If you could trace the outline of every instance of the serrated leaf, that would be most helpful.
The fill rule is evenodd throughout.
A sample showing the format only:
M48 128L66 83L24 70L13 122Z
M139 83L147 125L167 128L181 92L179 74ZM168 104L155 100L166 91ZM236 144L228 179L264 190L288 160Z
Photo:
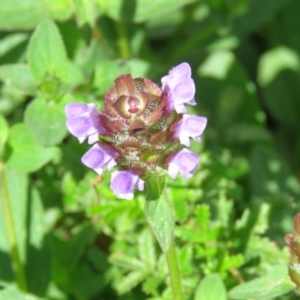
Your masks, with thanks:
M193 269L193 248L192 243L188 243L190 244L187 244L182 248L177 249L179 265L180 265L180 269L183 277L191 273Z
M67 132L66 125L66 117L64 113L63 105L51 102L47 102L43 99L37 98L30 103L27 107L25 113L25 124L29 127L30 132L37 142L43 146L47 147L52 146L59 143L65 136Z
M266 277L257 278L246 283L235 287L229 291L229 298L235 300L257 299L269 299L273 298L278 297L291 291L295 288L288 275L287 266L275 266L272 270Z
M194 300L225 300L227 299L225 286L219 274L212 274L210 275L205 277L200 283L196 291L195 295Z
M117 265L131 270L144 269L146 270L145 265L143 262L137 259L124 254L123 253L119 253L117 252L110 256L109 259L110 262Z
M37 143L33 138L30 133L26 125L22 123L18 123L20 124L16 124L11 128L9 137L8 142L12 149L12 152L9 156L7 160L7 164L11 167L17 170L25 172L29 172L36 171L53 158L56 152L54 148L44 148Z
M168 199L164 195L157 200L146 200L144 210L147 222L152 230L158 241L161 248L164 252L167 252L172 242L173 238L174 224L174 220L173 209L171 204Z
M203 241L206 241L207 236L209 228L210 220L210 210L208 205L201 205L197 207L196 212L196 218L198 225L200 229L200 234L201 238L199 238Z
M66 52L63 41L57 26L51 19L45 19L40 22L32 36L30 42L28 52L28 60L31 72L34 77L37 81L41 81L45 76L50 74L58 77L63 80L67 78L68 74L68 62Z
M140 283L145 280L145 279L148 275L148 273L144 271L142 271L138 270L140 271L135 271L130 273L117 285L117 289L120 294L123 294L131 290L135 287Z
M139 256L144 263L146 265L152 270L156 269L155 268L156 262L155 247L152 234L149 230L145 230L139 235L138 242Z

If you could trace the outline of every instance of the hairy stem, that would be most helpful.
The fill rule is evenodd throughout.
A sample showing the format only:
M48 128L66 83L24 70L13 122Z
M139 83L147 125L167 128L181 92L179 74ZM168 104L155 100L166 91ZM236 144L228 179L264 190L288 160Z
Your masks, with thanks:
M7 230L9 241L10 246L11 250L12 266L15 276L18 288L23 291L26 291L27 289L26 281L23 266L21 262L19 253L18 249L16 233L12 213L12 209L10 203L6 182L5 174L4 169L4 165L0 161L0 187L3 209Z

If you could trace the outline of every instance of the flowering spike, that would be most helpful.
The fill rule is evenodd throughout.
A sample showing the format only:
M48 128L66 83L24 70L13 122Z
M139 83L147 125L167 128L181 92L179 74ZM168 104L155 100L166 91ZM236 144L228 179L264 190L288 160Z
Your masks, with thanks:
M111 170L117 166L118 170L112 173L110 188L114 191L117 197L125 199L132 199L134 195L134 188L144 190L144 180L151 178L164 178L167 173L175 179L180 172L185 180L192 176L199 163L199 157L194 153L186 149L181 145L190 146L190 137L199 142L207 122L206 118L184 114L186 111L185 104L195 105L194 97L195 93L195 86L191 74L191 67L186 63L182 63L171 70L168 75L162 78L162 89L148 79L134 78L129 74L122 75L115 80L115 85L106 92L103 112L98 112L94 104L73 103L66 106L65 111L68 118L67 123L68 130L81 141L87 138L89 143L97 143L81 157L84 164L101 175L104 169Z

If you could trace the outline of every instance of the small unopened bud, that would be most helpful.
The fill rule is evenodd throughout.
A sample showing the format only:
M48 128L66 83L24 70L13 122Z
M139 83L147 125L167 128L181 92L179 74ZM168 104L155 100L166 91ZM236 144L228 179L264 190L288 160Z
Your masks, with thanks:
M296 288L295 288L298 293L300 289L300 264L291 263L289 266L289 275L291 280L296 284Z

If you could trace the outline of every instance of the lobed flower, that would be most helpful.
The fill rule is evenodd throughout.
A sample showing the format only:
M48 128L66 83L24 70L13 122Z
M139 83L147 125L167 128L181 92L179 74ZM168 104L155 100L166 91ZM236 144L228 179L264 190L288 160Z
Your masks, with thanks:
M161 79L162 85L162 89L167 96L168 100L168 104L167 108L169 112L174 110L178 113L186 113L186 109L184 104L197 105L194 99L195 91L195 85L193 80L191 77L191 69L188 63L182 63L171 70L167 76L165 76Z
M191 75L191 69L188 63L182 63L171 70L168 75L162 78L162 89L148 79L138 78L132 78L130 74L121 75L115 81L115 86L108 90L105 96L103 112L99 112L94 104L73 103L66 106L65 111L68 119L66 125L71 134L78 138L79 142L83 142L88 137L88 144L95 144L82 156L82 163L101 175L106 170L118 169L112 173L110 187L118 198L131 200L134 195L134 189L144 190L144 179L150 176L163 176L167 174L175 179L180 173L184 179L190 178L196 170L200 161L198 155L183 147L190 147L190 137L198 142L207 124L207 118L186 114L185 104L196 105L194 98L195 94L195 85Z
M141 179L139 177L135 172L130 170L125 170L127 171L116 171L112 174L111 179L111 183L110 187L115 193L119 198L130 200L133 198L134 194L133 195L133 190L135 187L139 189L137 190L143 191L144 189L144 181Z
M72 104L66 104L65 111L68 119L66 125L71 134L78 138L79 142L82 143L87 137L90 145L99 140L99 134L104 134L107 132L102 125L101 121L99 117L100 114L97 109L95 104L70 103Z

